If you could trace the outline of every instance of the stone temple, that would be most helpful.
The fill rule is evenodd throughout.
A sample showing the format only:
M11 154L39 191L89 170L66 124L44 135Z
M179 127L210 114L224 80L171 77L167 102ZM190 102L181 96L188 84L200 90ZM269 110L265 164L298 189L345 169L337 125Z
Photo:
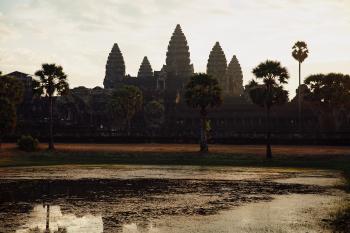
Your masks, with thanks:
M135 85L144 90L165 90L170 93L180 93L189 79L194 73L194 69L191 63L189 47L185 36L180 25L177 25L170 39L166 54L166 60L161 71L153 71L147 56L144 57L140 66L137 76L133 77L125 74L125 65L123 56L117 44L114 45L107 59L105 80L104 81L104 87L107 89L115 88L124 84ZM217 79L224 95L231 96L235 96L240 97L243 93L243 75L240 65L236 56L234 56L228 66L225 54L218 41L216 42L209 55L207 66L207 73Z
M114 44L114 45L109 55L107 60L105 78L103 83L105 88L111 88L116 87L118 83L119 83L124 79L125 75L125 65L123 56L118 46L118 44Z
M145 57L144 57L139 69L138 73L137 78L153 78L153 71L150 63L146 55Z
M190 57L189 47L185 36L180 26L181 25L177 25L168 45L168 50L166 56L166 64L165 68L168 78L175 78L186 79L190 77L194 72L193 65L191 64Z
M141 111L133 118L131 126L131 134L134 140L147 140L151 135L162 141L177 141L194 142L198 139L199 131L199 116L198 112L188 107L183 100L184 87L195 71L191 62L190 49L181 26L177 24L170 40L166 52L166 58L161 70L153 70L149 59L144 55L137 75L133 76L126 74L126 68L123 56L127 56L126 52L119 48L118 44L114 44L107 58L103 88L99 87L92 88L78 87L71 89L69 95L54 98L55 133L58 140L89 140L107 142L113 142L129 138L123 129L114 127L114 121L108 112L108 103L114 89L126 84L137 86L142 90L145 104L155 100L164 106L164 121L160 122L157 130L149 132L145 112ZM266 124L265 113L264 109L252 104L243 85L243 74L238 58L231 54L229 63L220 42L216 42L207 57L207 73L217 79L223 91L224 97L223 105L219 108L210 110L209 115L212 130L210 134L212 142L248 143L252 140L256 143L264 139ZM25 99L18 110L19 123L15 135L30 133L39 138L46 138L47 132L48 106L44 98L33 98L31 89L32 76L18 72L7 74L24 82L26 89ZM272 137L282 142L290 140L298 130L298 121L297 104L294 99L284 106L276 107L271 114L272 122ZM325 124L322 115L315 112L309 103L303 102L303 129L308 140L330 140L330 135L325 133L330 132L329 125ZM337 123L337 134L332 134L337 142L344 137L342 132L350 132L350 113L342 112Z
M236 56L234 55L231 61L227 67L227 62L226 57L219 43L220 42L216 42L212 50L209 55L207 66L207 73L217 79L222 90L224 95L241 96L243 93L243 76L242 71L240 65Z
M207 65L207 74L210 75L218 80L221 89L225 91L226 83L225 79L226 79L225 75L227 67L227 62L226 57L219 43L220 42L216 42L209 55L209 57Z
M224 90L224 92L230 95L239 96L243 94L244 87L243 89L243 76L242 72L241 67L236 56L234 55L231 60L226 70L224 80L226 84Z
M152 67L146 55L140 66L137 77L133 77L125 74L125 65L123 56L117 44L114 45L107 59L106 69L104 83L104 88L108 89L115 88L122 85L127 84L139 86L142 90L163 90L167 89L169 91L178 92L182 90L189 79L194 73L193 65L191 64L189 48L186 38L182 30L180 25L177 25L170 39L166 54L166 60L161 71L154 71L153 73Z

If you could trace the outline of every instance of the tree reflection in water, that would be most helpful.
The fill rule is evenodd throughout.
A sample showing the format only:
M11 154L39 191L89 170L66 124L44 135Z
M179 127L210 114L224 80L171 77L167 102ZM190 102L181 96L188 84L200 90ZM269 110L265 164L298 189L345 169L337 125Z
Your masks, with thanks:
M99 233L103 232L103 225L101 216L86 215L82 217L78 217L73 214L62 214L60 206L40 205L36 205L31 213L27 222L16 231L16 233L76 233L80 232L93 233Z

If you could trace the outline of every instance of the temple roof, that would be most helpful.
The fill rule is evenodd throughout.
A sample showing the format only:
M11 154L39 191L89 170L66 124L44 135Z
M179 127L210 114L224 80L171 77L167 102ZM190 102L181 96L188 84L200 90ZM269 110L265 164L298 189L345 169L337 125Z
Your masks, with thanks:
M2 76L5 76L17 78L23 78L21 79L27 78L31 78L32 76L32 75L18 71L14 71L14 72L9 73L5 75Z
M182 31L181 26L178 24L175 29L169 42L168 49L166 56L166 63L167 69L166 67L167 72L171 72L176 74L177 75L190 76L193 72L193 68L191 64L190 57L189 47L187 43L186 37Z
M120 81L125 75L125 65L123 56L121 52L117 43L115 43L110 53L109 54L106 65L106 71L104 83L105 88L112 88L114 87L116 82Z
M145 57L144 57L139 69L138 74L138 78L151 77L153 76L153 71L150 63L146 55Z
M210 53L207 65L207 74L210 75L219 80L219 82L223 82L223 78L225 74L227 66L227 61L224 53L219 43L220 42L216 42Z
M242 72L241 67L238 60L236 56L234 55L231 60L227 68L226 75L225 75L228 82L228 93L234 95L241 95L243 92L243 76Z

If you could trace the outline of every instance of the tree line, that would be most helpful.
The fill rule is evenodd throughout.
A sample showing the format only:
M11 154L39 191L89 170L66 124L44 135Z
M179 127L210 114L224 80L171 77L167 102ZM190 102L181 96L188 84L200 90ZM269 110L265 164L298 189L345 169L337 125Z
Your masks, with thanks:
M304 80L307 89L302 94L301 87L301 65L308 56L309 52L306 42L301 41L297 41L292 48L292 57L298 61L299 69L299 85L297 90L298 108L298 122L299 132L301 132L302 99L311 102L320 111L325 115L334 120L341 109L350 110L350 76L338 73L321 74L311 75ZM288 102L288 92L285 87L290 77L286 67L283 67L279 61L267 60L261 63L252 70L255 78L246 85L245 89L253 103L265 109L266 113L266 159L272 158L271 141L271 121L270 114L272 106L282 105ZM206 153L208 150L207 134L210 127L207 117L208 108L221 106L222 100L221 90L217 80L206 74L196 74L191 79L186 88L185 98L188 105L198 110L201 117L200 151Z
M333 118L341 108L350 109L350 76L338 73L322 74L311 75L304 80L305 91L301 94L301 65L308 56L309 51L305 42L299 41L292 47L292 55L299 63L299 85L297 93L299 128L301 130L301 111L302 99L313 103L319 110ZM278 61L266 60L255 67L252 71L255 77L246 85L245 89L253 103L265 109L266 113L266 158L272 158L271 141L271 123L270 114L273 106L285 104L288 100L288 91L284 89L290 77L286 68ZM148 103L143 107L143 93L138 87L127 85L114 89L108 104L108 111L114 119L115 125L125 127L130 136L131 121L141 109L149 116L146 121L151 127L156 128L164 119L164 106L159 102L154 100ZM200 115L200 151L204 153L208 151L208 135L210 128L208 117L208 110L222 105L222 91L216 79L204 73L199 73L192 76L186 86L184 95L187 105L192 108L197 109ZM49 106L49 135L48 146L49 150L54 150L53 129L53 96L66 95L69 91L68 79L61 66L54 64L43 64L40 70L34 73L37 79L33 79L33 90L34 96L45 97ZM13 129L16 123L16 106L22 101L24 88L21 82L8 76L4 76L0 75L0 146L2 137Z

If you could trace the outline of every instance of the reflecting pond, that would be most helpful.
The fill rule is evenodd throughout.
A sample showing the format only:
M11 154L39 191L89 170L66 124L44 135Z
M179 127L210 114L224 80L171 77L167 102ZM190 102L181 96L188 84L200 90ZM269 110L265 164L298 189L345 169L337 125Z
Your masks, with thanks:
M38 232L67 232L71 233L82 232L148 232L304 232L325 232L329 230L325 223L348 196L340 188L343 181L340 173L334 171L299 169L276 169L213 167L169 166L59 166L55 167L0 168L1 175L0 182L0 232L16 232L21 233Z

